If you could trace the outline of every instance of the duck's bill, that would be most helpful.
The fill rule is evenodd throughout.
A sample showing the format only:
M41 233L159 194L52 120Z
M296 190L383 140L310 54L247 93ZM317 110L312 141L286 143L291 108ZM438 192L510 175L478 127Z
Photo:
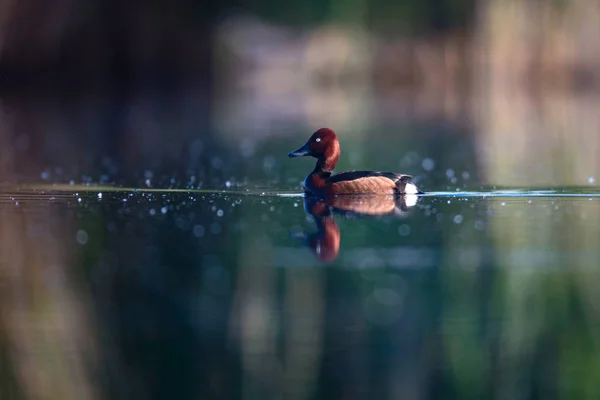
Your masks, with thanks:
M300 148L289 153L288 156L291 158L295 157L310 156L311 154L309 143L307 143Z

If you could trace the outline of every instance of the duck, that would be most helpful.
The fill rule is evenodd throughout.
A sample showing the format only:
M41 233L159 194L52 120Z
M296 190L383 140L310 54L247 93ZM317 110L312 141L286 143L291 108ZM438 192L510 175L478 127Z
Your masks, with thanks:
M412 181L413 177L409 175L390 172L366 171L348 171L332 175L340 155L340 144L336 134L331 128L321 128L314 132L304 145L288 154L289 158L311 156L317 159L315 167L311 173L307 176L303 183L305 194L325 197L343 195L410 195L423 194Z

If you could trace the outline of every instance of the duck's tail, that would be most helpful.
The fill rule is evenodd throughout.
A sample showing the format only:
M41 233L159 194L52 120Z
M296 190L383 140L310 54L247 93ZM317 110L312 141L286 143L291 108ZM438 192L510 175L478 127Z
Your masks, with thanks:
M396 186L399 193L404 195L411 194L422 194L425 192L420 191L416 185L412 181L413 177L410 175L399 175L398 174L399 178L396 182Z
M411 208L415 206L419 199L418 195L414 194L405 194L397 197L394 212L396 216L404 217L410 214Z

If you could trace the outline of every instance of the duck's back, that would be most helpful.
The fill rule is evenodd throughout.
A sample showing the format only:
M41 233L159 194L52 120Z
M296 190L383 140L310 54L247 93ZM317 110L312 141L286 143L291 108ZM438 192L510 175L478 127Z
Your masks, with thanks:
M331 176L326 182L329 187L332 194L376 194L393 195L403 191L404 187L399 187L404 185L411 180L412 176L386 172L366 171L348 171Z

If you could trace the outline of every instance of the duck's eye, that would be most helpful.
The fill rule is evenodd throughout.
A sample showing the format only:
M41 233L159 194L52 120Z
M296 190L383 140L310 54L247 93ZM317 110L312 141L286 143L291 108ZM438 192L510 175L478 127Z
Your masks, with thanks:
M322 139L318 137L314 140L317 142L320 142L321 140Z

